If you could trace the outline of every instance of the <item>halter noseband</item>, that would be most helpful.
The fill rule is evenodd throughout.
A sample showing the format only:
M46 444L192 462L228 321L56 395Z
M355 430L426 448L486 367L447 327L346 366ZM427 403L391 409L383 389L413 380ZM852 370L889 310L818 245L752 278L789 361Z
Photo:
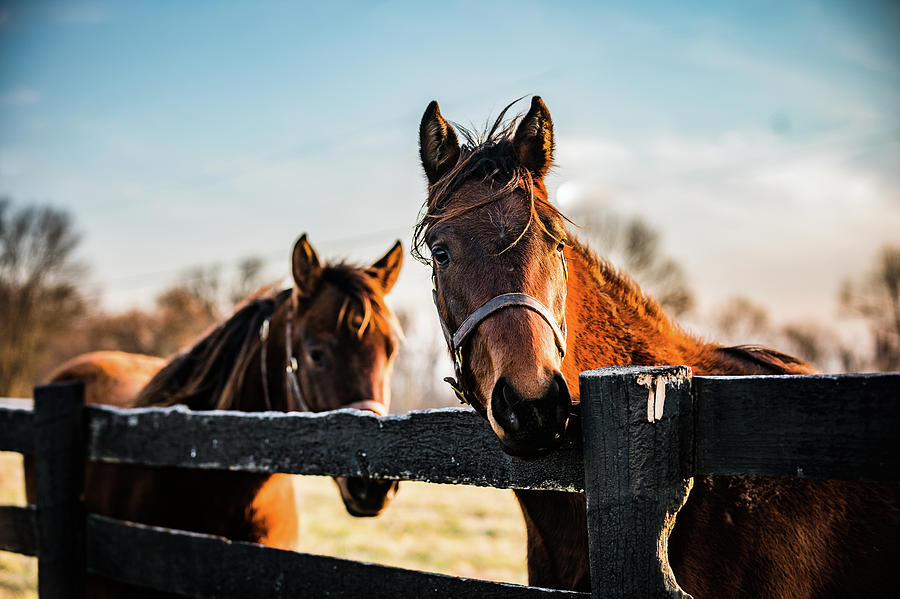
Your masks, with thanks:
M505 308L520 307L534 311L550 326L561 358L565 357L567 333L565 314L563 315L562 324L558 324L551 310L533 296L522 293L507 293L498 295L488 300L468 316L458 328L455 333L451 332L441 312L438 300L436 278L433 271L433 299L441 326L453 360L455 377L447 377L443 380L449 384L461 402L477 408L472 391L466 387L463 377L464 360L463 347L467 339L483 321L496 312ZM560 251L564 278L568 281L568 272L564 251Z

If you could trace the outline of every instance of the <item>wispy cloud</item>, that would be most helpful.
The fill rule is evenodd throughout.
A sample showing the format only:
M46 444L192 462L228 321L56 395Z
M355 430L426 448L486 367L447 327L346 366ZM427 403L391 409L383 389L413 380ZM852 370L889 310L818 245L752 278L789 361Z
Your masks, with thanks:
M832 78L819 67L815 69L808 65L793 64L789 61L780 61L772 57L762 58L739 48L713 39L699 39L691 42L686 51L693 60L726 73L739 73L745 80L757 82L760 90L780 90L782 94L806 100L819 99L819 108L840 120L849 119L853 121L872 121L884 116L863 92L855 89L848 89L844 82Z
M40 101L42 96L39 91L26 87L19 87L0 94L0 104L7 106L18 106L34 104Z
M60 23L75 25L95 24L104 22L110 20L110 13L107 7L96 3L82 2L62 2L52 5L49 9L50 15L53 20Z
M900 76L900 69L898 69L896 64L875 53L868 44L861 40L846 36L842 37L844 38L838 40L835 45L836 52L843 58L854 64L874 72L884 74L895 78Z
M644 216L664 233L667 247L685 266L702 302L708 305L732 295L745 295L772 308L774 317L783 319L813 314L828 318L834 309L837 281L866 265L880 245L895 242L900 221L900 174L860 164L858 156L872 148L872 137L837 135L801 144L764 131L734 131L712 137L666 135L625 143L587 137L558 139L558 169L550 191L577 223L580 214L603 209ZM879 151L899 155L897 144L880 142Z

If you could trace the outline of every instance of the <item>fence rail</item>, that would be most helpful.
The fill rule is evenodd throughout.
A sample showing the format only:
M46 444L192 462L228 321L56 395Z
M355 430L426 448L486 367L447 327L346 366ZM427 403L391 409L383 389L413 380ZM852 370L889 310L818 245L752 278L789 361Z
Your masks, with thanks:
M293 413L191 412L183 407L124 410L109 407L88 406L88 458L113 462L310 475L360 476L506 488L583 491L584 479L580 448L570 442L556 453L534 462L524 462L504 454L488 424L470 409L455 408L414 412L400 416L377 417L367 412L344 410L322 413Z
M689 367L595 369L581 374L583 447L570 443L548 457L524 463L502 453L488 425L469 409L449 409L380 417L346 410L320 414L193 412L178 407L126 410L97 406L79 407L84 393L77 384L37 387L34 412L28 400L0 400L0 449L36 455L38 478L38 509L0 506L0 548L39 557L39 585L42 598L72 595L73 583L87 571L134 584L201 597L279 597L328 588L333 598L378 592L439 597L583 597L587 594L477 581L273 549L209 536L126 523L80 512L78 466L84 459L194 468L374 477L511 488L585 492L588 500L588 529L593 597L683 597L658 546L690 490L689 478L699 474L739 474L900 482L900 374L869 375L754 377L692 377Z

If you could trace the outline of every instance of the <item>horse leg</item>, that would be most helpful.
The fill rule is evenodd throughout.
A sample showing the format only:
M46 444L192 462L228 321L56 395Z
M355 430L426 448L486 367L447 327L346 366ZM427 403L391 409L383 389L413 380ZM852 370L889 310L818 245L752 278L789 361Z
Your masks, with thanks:
M587 540L586 509L584 494L553 491L535 491L515 490L524 519L527 531L527 560L530 585L567 590L590 591L590 583Z

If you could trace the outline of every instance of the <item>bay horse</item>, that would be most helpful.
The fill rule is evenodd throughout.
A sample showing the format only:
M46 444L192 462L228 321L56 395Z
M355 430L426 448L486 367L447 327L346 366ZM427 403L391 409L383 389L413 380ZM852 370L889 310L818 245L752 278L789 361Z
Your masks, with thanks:
M322 411L350 407L386 416L390 399L390 371L401 330L383 299L397 280L402 264L402 248L399 240L386 255L365 269L347 264L323 265L304 234L294 246L292 257L293 287L276 293L269 291L250 298L227 320L210 330L189 349L168 362L160 358L120 352L94 352L73 358L49 375L49 382L84 380L86 402L112 405L120 408L183 405L193 410L288 411ZM86 511L141 523L210 534L287 549L296 549L299 530L291 475L214 471L100 463L87 463L84 500ZM398 482L335 476L345 507L354 516L375 516L384 509L397 491ZM135 596L141 592L109 581L89 580L91 596ZM33 468L26 461L26 482L30 502L34 503Z
M552 120L545 104L535 95L525 116L504 123L505 108L489 130L479 136L463 129L463 146L434 101L427 107L420 125L420 157L428 182L428 195L413 237L413 254L433 268L434 299L457 376L448 379L460 398L487 419L506 453L526 459L555 450L565 437L573 405L579 402L578 374L601 366L650 365L689 365L697 375L813 373L811 365L773 350L752 346L727 347L701 340L678 327L637 284L572 236L561 213L549 202L544 178L552 162L554 143ZM896 592L894 575L900 565L900 485L725 476L697 478L670 537L669 560L681 588L698 598L745 597L790 598L887 596ZM590 589L584 494L516 490L526 526L529 583L537 586L586 591Z

